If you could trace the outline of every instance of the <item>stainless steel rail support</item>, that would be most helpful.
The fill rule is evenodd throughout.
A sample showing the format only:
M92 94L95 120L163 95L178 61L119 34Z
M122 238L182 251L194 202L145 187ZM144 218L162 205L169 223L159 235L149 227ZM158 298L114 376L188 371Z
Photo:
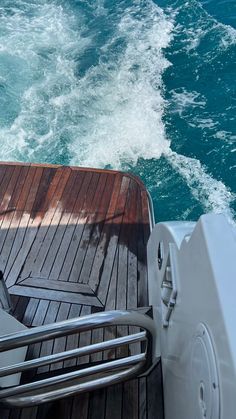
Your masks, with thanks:
M123 381L143 373L150 368L155 359L155 340L156 330L154 326L154 321L147 316L135 311L108 311L51 324L38 327L25 331L3 336L0 340L0 352L27 346L31 344L60 337L108 326L136 326L144 330L141 332L79 348L8 366L0 369L0 376L6 376L74 357L91 354L97 352L137 342L146 341L145 350L139 354L105 362L82 369L77 369L71 372L65 372L55 377L50 377L45 379L0 390L0 401L9 406L17 406L22 407L35 405L54 400L74 394L92 390Z

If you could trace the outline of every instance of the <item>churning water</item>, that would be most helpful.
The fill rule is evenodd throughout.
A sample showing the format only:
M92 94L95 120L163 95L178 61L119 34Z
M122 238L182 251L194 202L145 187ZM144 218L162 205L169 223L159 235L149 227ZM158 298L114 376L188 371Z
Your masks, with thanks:
M235 218L236 204L236 131L235 120L236 98L236 5L235 0L122 0L0 0L0 160L45 162L98 167L116 168L133 172L142 178L152 195L157 220L168 219L196 219L204 211L224 212L231 218Z

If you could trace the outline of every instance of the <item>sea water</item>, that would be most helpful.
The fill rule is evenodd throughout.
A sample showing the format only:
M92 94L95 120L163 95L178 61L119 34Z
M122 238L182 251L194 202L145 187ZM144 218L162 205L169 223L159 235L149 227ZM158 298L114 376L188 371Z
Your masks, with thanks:
M236 218L236 127L235 123L236 95L236 0L11 0L10 0L0 0L0 160L43 162L118 169L128 171L140 176L151 193L157 220L178 219L196 219L204 212L225 213L231 220Z

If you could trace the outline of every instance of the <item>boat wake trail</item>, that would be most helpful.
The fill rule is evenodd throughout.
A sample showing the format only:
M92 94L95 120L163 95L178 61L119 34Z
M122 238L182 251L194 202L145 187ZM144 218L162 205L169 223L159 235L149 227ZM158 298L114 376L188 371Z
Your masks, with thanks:
M134 166L140 157L147 159L160 157L169 147L169 142L166 137L162 118L165 104L162 95L162 73L170 64L163 55L163 49L169 44L173 25L158 7L151 2L145 2L146 6L136 1L133 6L129 8L122 14L112 37L103 45L98 65L91 68L80 82L79 89L88 104L83 115L86 121L79 131L78 140L72 142L71 147L74 163L82 164L88 166L110 166L114 168L126 168L128 164Z
M0 141L5 144L0 153L0 158L9 159L58 162L78 164L84 166L92 166L120 168L128 164L135 165L139 157L147 158L157 158L169 148L169 142L166 138L162 120L164 105L162 94L162 74L169 64L162 51L170 41L173 24L152 1L141 2L136 0L132 6L124 9L118 5L105 10L102 1L88 2L88 10L74 13L63 4L42 2L26 6L22 1L22 7L15 10L4 9L0 19L0 23L3 30L0 37L0 51L8 70L14 67L19 69L0 76L9 110L0 131ZM109 32L102 41L98 37L101 20ZM8 103L7 94L15 103Z
M201 202L205 212L224 213L228 219L233 219L234 215L231 205L235 200L236 196L225 186L223 182L217 180L207 173L206 169L202 166L199 160L181 155L170 151L167 156L168 161L177 172L184 178L194 197L197 201Z
M0 138L1 144L0 159L11 160L69 163L68 148L77 123L79 122L72 103L67 104L63 111L53 102L61 95L70 95L77 83L76 72L76 60L90 44L91 39L82 35L84 22L81 15L80 19L69 10L66 10L60 5L45 1L31 2L17 0L15 6L0 6L0 50L2 66L0 66L0 81L3 94L0 107L5 110L2 114L5 118L1 121Z
M176 10L169 8L163 10L152 0L119 1L91 0L80 2L45 0L36 1L18 0L11 2L3 0L0 6L0 144L0 160L10 160L44 162L129 170L141 175L146 181L148 171L153 174L151 181L147 183L151 190L160 176L160 161L164 159L172 168L171 179L179 175L204 210L224 211L230 214L234 195L224 184L210 176L206 164L200 165L201 158L195 160L184 156L180 147L175 146L175 132L168 131L167 126L177 127L178 122L168 121L168 113L197 128L213 130L213 115L193 119L191 112L205 111L207 99L197 87L191 90L183 85L175 86L171 79L172 86L164 85L163 76L166 69L175 69L174 56L166 55L166 49L178 40L180 25L175 22ZM197 44L193 44L190 25L188 36L189 43L180 42L180 47L185 49L185 55L197 50L201 40L200 31ZM161 189L158 199L167 194L168 199L172 200L172 184L163 193ZM231 46L232 35L226 39ZM171 96L166 98L166 86ZM226 132L225 127L220 127L220 132ZM141 171L140 162L144 162ZM178 150L180 154L171 150Z

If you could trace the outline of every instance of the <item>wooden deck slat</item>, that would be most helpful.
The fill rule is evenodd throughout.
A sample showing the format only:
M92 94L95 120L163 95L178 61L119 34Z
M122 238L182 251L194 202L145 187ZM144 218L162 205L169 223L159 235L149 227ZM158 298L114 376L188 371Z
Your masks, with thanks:
M94 295L93 291L91 289L88 285L84 284L76 283L70 283L67 281L65 282L53 280L42 278L35 278L30 277L21 281L20 284L26 286L37 288L42 288L46 290L54 290L58 291L76 293L80 293L90 295Z
M81 200L83 199L81 191L85 174L82 173L83 178L81 180L79 188L77 187L77 194L73 194L76 196L76 200L74 204L73 211L71 211L71 215L69 217L67 224L64 229L63 235L61 239L62 240L58 240L57 252L55 256L55 260L50 272L49 277L53 279L58 279L60 272L70 244L73 233L76 227L77 222L80 216L74 215L78 213L78 206L81 205Z
M26 204L29 194L31 191L31 186L33 186L33 183L35 179L36 168L34 168L30 167L27 173L27 175L21 192L19 202L18 200L17 209L19 211L24 211L26 206Z
M16 166L13 172L8 185L6 189L5 193L0 202L0 213L4 212L7 209L10 202L18 181L19 176L21 171L21 167L20 166Z
M110 310L114 310L116 309L117 293L117 284L118 262L118 250L116 250L116 253L111 277L111 281L109 289L105 308L107 311ZM117 337L117 333L115 325L110 327L107 327L104 332L104 340L107 340L112 339ZM116 355L116 351L115 349L111 349L104 352L103 357L105 360L108 359L114 359Z
M63 280L68 279L68 272L72 265L75 252L76 252L76 247L72 245L72 241L78 240L79 243L81 237L84 226L83 224L79 222L81 219L78 215L75 220L73 217L73 223L67 226L66 230L63 237L58 249L57 255L53 266L49 276L50 279L59 279ZM82 220L86 222L86 217L83 217Z
M58 322L63 320L67 318L70 310L70 304L66 303L61 303L57 314L56 321ZM52 353L64 352L66 345L66 337L62 337L54 340L54 343ZM51 371L62 368L63 364L62 362L58 362L58 363L53 364L49 367Z
M21 169L14 192L11 197L10 201L8 205L9 208L16 207L20 197L21 197L22 190L24 186L28 172L29 172L29 167L25 166L27 167L21 167Z
M30 189L23 211L31 213L35 200L37 196L37 191L39 190L42 176L43 174L43 168L41 167L35 169L35 173Z
M139 417L139 404L138 385L138 381L137 379L133 379L123 384L123 407L122 405L123 413L123 418L127 417L131 419L135 419Z
M74 334L67 337L66 346L66 350L74 349L74 348L78 347L79 343L79 334ZM70 319L75 318L80 316L81 310L81 305L75 304L71 304L71 305L68 317ZM77 361L74 357L73 359L67 360L63 362L64 367L68 368L76 365Z
M23 298L19 298L14 308L14 316L21 322L23 322L24 315L28 305L29 299L29 298L24 296Z
M137 183L133 181L131 182L130 195L128 210L128 224L127 228L128 244L129 252L128 252L127 275L127 309L134 309L138 307L138 283L137 279L138 265L138 248L137 244L139 236L139 229L140 227L138 215L138 207L142 204L139 200L139 189ZM133 355L139 353L141 348L141 343L136 343L130 346L130 353ZM141 331L134 327L129 327L129 333L132 334Z
M93 228L91 229L90 242L86 254L82 268L80 274L79 281L83 283L88 283L89 279L95 256L99 242L103 226L105 222L105 216L107 208L107 201L108 203L110 198L108 194L111 192L107 186L107 174L100 174L100 175L96 191L94 195L93 200L91 204L91 213L96 213L94 220L90 218L90 222L94 223L93 224ZM99 201L99 211L97 211L98 207L97 204Z
M79 281L85 283L89 282L89 277L82 276L80 281L80 274L84 265L84 261L88 252L88 260L94 256L87 250L94 247L94 243L91 240L92 233L94 228L99 227L99 219L101 219L98 214L98 219L96 216L96 212L94 213L89 213L83 233L81 239L81 244L77 252L72 269L70 274L69 281ZM97 199L97 207L104 217L106 213L104 206L104 200L106 205L109 201L112 190L113 183L111 178L111 182L106 182L105 187L104 193L99 196L101 197ZM92 195L91 203L92 205L93 200L93 196Z
M146 403L147 409L147 418L150 419L154 418L159 419L163 419L164 417L163 394L161 366L160 362L150 373L147 379Z
M40 273L46 257L49 251L53 240L57 230L57 228L61 221L62 213L61 204L56 209L53 216L51 220L51 228L48 228L44 238L43 244L40 249L35 260L33 267L31 276L37 276L35 277L41 276ZM73 197L73 186L75 185L77 174L72 172L71 172L70 176L61 196L61 200L66 202L66 199L72 195ZM45 223L41 223L43 228L47 227Z
M1 164L0 169L0 187L1 187L4 177L6 171L8 167L7 165Z
M43 168L42 176L33 205L32 206L32 212L36 213L41 211L44 207L45 200L45 196L47 196L47 193L49 189L51 183L55 175L56 169L47 168Z
M60 167L54 172L53 176L50 176L50 182L48 186L47 192L43 194L43 198L45 198L41 201L41 206L40 208L42 212L46 213L49 211L47 210L53 211L53 209L57 206L59 197L63 191L66 184L71 171L69 168L65 167ZM33 209L35 212L39 212L39 208L35 205Z
M95 292L98 289L98 295L101 301L105 304L108 289L113 265L114 261L114 257L116 250L125 206L127 197L127 193L129 185L129 179L123 178L121 185L120 193L117 199L117 206L114 208L109 207L108 212L109 216L107 221L104 226L93 266L89 283ZM104 259L104 253L105 252L106 256ZM114 213L111 211L114 210Z
M64 281L69 279L70 273L73 266L74 260L76 256L77 250L79 246L85 225L88 217L82 214L77 218L77 224L68 229L68 235L66 235L65 240L64 239L60 248L61 252L59 250L61 257L61 261L58 260L57 265L55 262L55 269L52 270L51 277L57 279L56 275L59 275L58 279ZM68 248L67 245L68 241L69 243Z
M62 280L63 278L64 272L68 271L71 268L76 251L78 247L76 248L76 241L78 246L79 245L84 229L83 223L85 222L84 214L83 213L78 216L73 218L72 224L68 225L64 236L55 262L50 275L51 278L58 278L60 271L62 268L62 263L66 256L67 256L64 267L61 276ZM77 203L74 209L76 215L84 207L80 204L83 202L81 194L77 198ZM94 184L96 185L97 183L96 181L98 177L93 176L95 180ZM98 199L99 195L97 197L97 192L96 192L94 197ZM97 190L99 192L101 192L100 186ZM92 211L92 206L89 210ZM99 176L101 179L102 175ZM104 183L102 186L104 187ZM92 205L92 203L89 204Z
M34 407L32 408L28 408L24 409L24 412L21 412L21 414L20 419L37 419L38 407Z
M34 317L38 307L39 303L40 300L35 298L30 298L26 309L24 315L24 317L22 321L26 326L30 327L32 324L32 320Z
M14 171L14 166L10 167L12 168L9 168L5 171L1 185L0 194L0 201L1 203L3 199L7 189L12 176Z
M131 294L127 292L130 290L130 279L128 276L129 260L129 255L133 256L135 262L138 255L133 253L135 251L134 244L134 237L136 225L135 220L136 211L134 211L137 195L136 185L131 179L129 187L127 198L119 240L118 253L118 268L117 291L117 297L116 308L118 309L137 308L137 300L135 301L136 293ZM127 346L117 350L118 356L127 356L129 352ZM117 327L117 335L119 336L128 333L128 327ZM133 281L132 277L131 281Z
M57 317L58 311L60 306L60 302L56 301L50 301L46 315L44 320L44 324L50 324L55 322ZM47 340L49 341L44 341L41 346L40 352L40 356L42 357L52 353L54 342L54 340ZM49 366L43 366L38 369L38 373L43 373L49 371Z
M15 256L14 250L12 253L11 249L14 248L14 239L16 235L18 226L20 221L20 217L15 210L19 201L22 189L24 185L28 171L28 166L27 168L23 167L20 171L18 181L15 186L15 190L11 196L8 208L9 208L9 212L7 212L2 223L1 228L0 240L1 254L1 269L5 271L5 275L7 276L9 269L7 265L11 267ZM17 165L18 169L21 167Z
M8 176L9 184L9 193L7 187L5 184L3 189L4 190L0 189L0 204L1 202L0 221L1 226L0 235L0 247L1 251L7 235L9 226L10 226L12 217L13 217L13 211L9 211L5 212L8 207L9 200L11 199L11 192L12 194L10 183L9 177ZM4 197L6 194L7 196L5 200L5 206L4 203Z
M124 385L120 384L119 385L111 386L111 387L107 389L107 393L106 410L105 419L121 419L122 417L122 410L123 390L123 386ZM129 417L127 416L125 415L125 417Z
M8 250L3 249L4 242L10 243L10 249L14 243L14 239L20 220L20 218L15 209L19 201L20 195L25 182L26 178L29 168L27 167L23 167L17 166L18 170L20 169L20 175L17 179L14 190L10 197L10 201L7 208L5 208L6 212L8 210L2 221L1 228L0 241L1 255L1 259L4 260L3 266L1 268L3 271L7 263L7 259L9 254ZM10 263L11 266L11 260ZM5 252L5 257L4 255ZM2 260L1 263L2 265Z
M14 315L28 327L33 327L75 317L87 315L99 311L117 309L130 309L148 305L146 246L150 231L148 201L146 192L140 181L131 175L105 170L31 164L13 164L5 163L0 165L0 269L4 269L6 282L13 299ZM29 409L4 409L0 406L0 419L47 419L55 417L59 419L152 419L156 414L157 419L163 419L162 390L160 366L147 377L139 378L109 388ZM127 327L111 327L82 333L30 345L27 355L29 359L83 346L122 335L128 331ZM44 376L61 370L62 366L69 369L138 352L141 344L134 344L119 350L112 350L64 361L23 374L22 382L34 380L36 375ZM129 328L130 333L136 332L138 328Z
M44 300L59 301L67 303L82 304L97 307L103 307L103 306L99 299L94 295L88 295L79 293L77 294L71 292L67 292L58 290L52 290L48 291L48 290L44 288L32 287L21 285L13 285L9 290L11 294L23 296L32 297L38 298Z
M55 181L56 175L54 179L55 183L54 185L52 181L52 190L50 190L51 205L45 213L40 227L38 231L37 236L32 246L30 253L24 266L21 275L23 279L29 276L32 270L35 261L39 252L48 230L49 229L54 216L57 209L60 204L60 199L66 186L70 176L71 172L69 169L65 168L62 173L61 169L59 176Z
M90 395L89 406L88 418L91 419L104 419L105 415L106 394L104 390L97 390Z
M37 308L33 314L30 323L29 319L30 326L39 326L43 324L49 307L50 301L46 300L40 300L38 304L36 299L35 302L37 304ZM33 344L28 347L27 355L27 359L32 359L37 358L39 357L42 343L35 343L37 344ZM23 380L30 381L32 381L34 376L35 376L35 371L29 371L29 372L23 375Z
M23 236L20 237L21 241L20 245L20 249L10 270L9 269L9 274L7 276L7 286L10 286L9 287L16 282L18 278L23 266L27 256L30 250L37 233L38 228L40 224L40 218L36 218L32 220L29 219L28 222L27 227L22 227Z
M33 318L32 319L32 326L39 326L43 324L44 324L44 320L46 316L50 301L46 299L45 300L41 299L40 300L37 309Z
M81 347L90 345L91 341L91 331L87 331L89 332L84 332L80 334L79 339L79 346ZM85 316L91 314L91 307L87 306L83 306L81 312L81 316ZM89 362L89 355L85 355L87 356L80 357L78 360L78 364L85 364Z
M147 381L146 377L139 379L139 418L142 419L147 419L147 389L146 384L147 386Z
M89 393L84 393L86 394L78 395L78 396L73 398L72 409L71 414L71 418L69 419L87 419L88 415L89 399Z
M62 265L58 262L57 262L61 269L61 271L59 274L62 280L68 280L70 275L71 270L73 267L74 261L80 242L83 231L85 227L87 218L85 209L85 214L81 211L84 209L84 205L86 205L86 197L87 193L92 177L92 173L87 173L85 177L77 199L77 203L75 207L75 214L80 213L79 217L77 217L76 222L73 220L74 229L70 229L70 233L72 233L72 236L70 235L66 237L67 240L63 243L64 247L63 254L64 252L64 258L61 257ZM55 277L55 269L52 273L52 277ZM70 242L68 247L68 237Z
M26 198L23 216L22 217L18 229L20 228L20 236L17 235L14 242L14 247L17 248L18 246L18 254L16 250L16 256L15 260L12 265L9 269L6 275L7 279L7 285L10 286L17 281L18 276L21 271L23 265L36 235L38 227L40 223L40 217L36 217L35 219L31 219L30 215L39 186L43 171L43 168L37 168L32 179L29 179L30 183L30 189L27 198L24 194L24 199Z
M142 229L139 235L137 240L138 244L138 306L147 306L148 296L147 272L147 257L145 249L147 241L150 231L150 226L146 221L144 224L143 220L147 220L147 218L143 218L145 213L147 215L147 207L144 211L143 206L143 201L144 199L140 191L142 205L137 208L139 216L139 224L142 224Z

